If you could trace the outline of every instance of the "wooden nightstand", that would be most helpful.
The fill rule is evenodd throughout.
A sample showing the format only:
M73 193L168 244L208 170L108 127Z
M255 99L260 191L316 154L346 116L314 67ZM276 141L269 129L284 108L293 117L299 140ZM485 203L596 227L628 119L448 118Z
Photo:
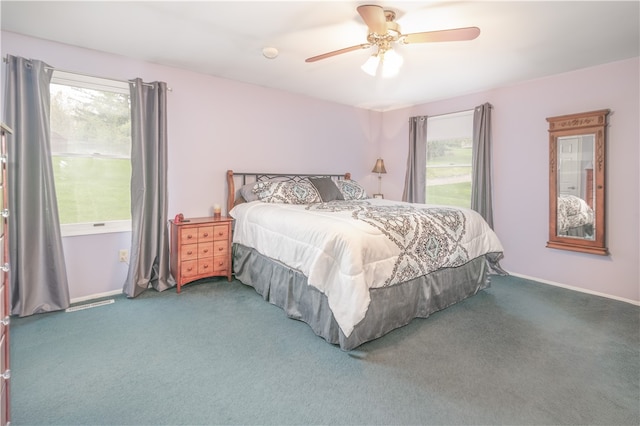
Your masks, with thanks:
M171 227L171 271L177 283L177 293L181 292L181 286L199 279L217 276L226 276L230 282L232 278L231 242L232 231L231 227L233 219L229 217L214 218L209 217L185 219L183 222L177 223L170 221Z

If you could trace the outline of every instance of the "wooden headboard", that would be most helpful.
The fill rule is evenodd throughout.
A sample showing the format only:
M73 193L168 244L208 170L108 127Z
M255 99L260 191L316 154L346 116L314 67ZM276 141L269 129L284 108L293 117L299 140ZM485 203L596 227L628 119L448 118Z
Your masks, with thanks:
M231 170L227 170L227 214L234 207L236 198L236 184L240 187L250 183L270 180L272 179L289 180L297 182L307 178L324 177L329 177L336 180L351 180L351 173L339 174L291 174L269 173L258 173L234 172Z

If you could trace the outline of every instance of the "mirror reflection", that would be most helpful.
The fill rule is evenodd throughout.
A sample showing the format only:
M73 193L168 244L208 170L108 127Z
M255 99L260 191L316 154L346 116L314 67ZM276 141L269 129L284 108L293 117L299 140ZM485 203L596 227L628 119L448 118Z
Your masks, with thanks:
M557 184L558 199L557 204L557 235L575 238L583 238L591 240L595 238L594 186L593 174L595 134L560 137L557 140L558 159Z

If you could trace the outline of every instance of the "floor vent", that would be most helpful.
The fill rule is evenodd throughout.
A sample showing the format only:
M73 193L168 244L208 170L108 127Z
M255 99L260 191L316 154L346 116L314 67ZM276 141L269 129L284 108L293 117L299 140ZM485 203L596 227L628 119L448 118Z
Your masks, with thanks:
M114 303L115 299L107 299L109 300L105 300L86 304L74 306L66 309L65 312L73 312L77 311L96 307L110 304Z

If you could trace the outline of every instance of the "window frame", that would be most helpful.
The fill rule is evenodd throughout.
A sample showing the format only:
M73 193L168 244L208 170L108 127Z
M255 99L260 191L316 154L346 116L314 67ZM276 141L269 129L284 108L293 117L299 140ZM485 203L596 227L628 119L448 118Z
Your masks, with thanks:
M51 79L50 84L64 85L96 90L113 92L125 94L130 97L130 91L128 82L112 79L90 76L66 71L54 70ZM66 237L112 233L132 232L132 223L131 218L125 220L117 220L109 221L60 224L61 236Z
M427 147L425 154L428 158L425 158L425 180L424 184L425 194L425 202L429 204L429 195L428 190L429 184L428 171L429 167L428 162L429 148L428 150L429 141L438 140L430 138L430 129L433 125L432 123L436 121L455 118L464 116L470 118L470 138L472 146L472 153L473 151L473 123L474 109L469 109L450 113L446 113L432 116L427 116L427 119L425 143ZM457 166L470 168L469 174L471 178L471 189L473 192L473 173L472 169L473 165L473 157L472 155L469 165L457 165ZM468 205L464 208L471 208L471 195L468 201ZM460 206L449 204L442 204L445 205L455 207L460 207Z

